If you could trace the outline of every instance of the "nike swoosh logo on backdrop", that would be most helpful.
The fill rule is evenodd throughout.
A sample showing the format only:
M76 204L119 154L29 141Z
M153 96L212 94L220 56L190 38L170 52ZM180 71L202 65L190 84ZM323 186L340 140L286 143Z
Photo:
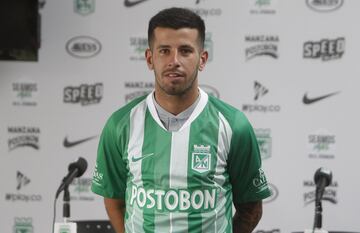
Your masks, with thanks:
M92 136L90 137L74 141L69 141L67 137L66 136L63 142L63 145L64 147L69 148L85 142L95 138L98 136Z
M311 104L324 99L330 97L339 93L340 92L335 92L325 95L313 98L309 98L307 95L307 93L304 94L303 99L303 103L306 104Z
M125 6L127 7L131 7L143 2L147 1L145 0L139 0L133 1L129 0L125 0L124 3Z
M137 162L138 161L154 155L154 153L148 153L150 154L146 154L135 158L135 156L132 156L132 162Z

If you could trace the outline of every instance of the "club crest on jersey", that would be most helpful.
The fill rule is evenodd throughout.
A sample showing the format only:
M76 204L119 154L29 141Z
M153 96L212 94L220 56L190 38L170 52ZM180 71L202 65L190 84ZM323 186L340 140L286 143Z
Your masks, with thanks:
M194 145L192 156L192 169L200 173L202 173L206 172L210 170L211 162L211 156L210 149L210 145L205 146L203 145Z

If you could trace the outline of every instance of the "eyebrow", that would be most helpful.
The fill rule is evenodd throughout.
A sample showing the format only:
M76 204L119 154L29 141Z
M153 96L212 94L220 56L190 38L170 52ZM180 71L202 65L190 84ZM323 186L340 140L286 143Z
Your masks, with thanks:
M190 45L186 44L182 45L180 45L179 48L183 48L194 49L194 47ZM169 48L171 48L171 46L169 45L160 45L156 47L156 49Z
M169 48L171 47L168 45L160 45L156 47L156 49Z
M194 47L189 45L182 45L178 47L183 49L186 48L184 49L189 49L194 50Z

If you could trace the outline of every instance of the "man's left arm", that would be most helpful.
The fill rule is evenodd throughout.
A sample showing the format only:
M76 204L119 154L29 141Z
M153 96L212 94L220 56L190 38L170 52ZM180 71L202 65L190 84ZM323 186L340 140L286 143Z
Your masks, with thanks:
M259 201L251 202L239 204L234 203L235 208L236 210L235 214L233 218L233 232L236 233L251 233L256 226L260 220L262 216L262 202L261 200Z

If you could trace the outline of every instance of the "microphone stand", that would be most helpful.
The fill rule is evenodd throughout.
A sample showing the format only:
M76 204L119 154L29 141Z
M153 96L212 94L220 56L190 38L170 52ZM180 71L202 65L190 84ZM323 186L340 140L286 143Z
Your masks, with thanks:
M315 205L315 209L314 224L312 231L310 232L312 233L327 233L329 232L323 229L322 228L322 195L320 195L320 191L317 187L316 192Z
M321 200L317 200L319 201L315 201L315 214L314 225L314 229L321 229L322 227L322 204Z
M67 185L66 184L64 188L63 203L63 214L64 222L67 223L70 217L70 199L69 186Z

